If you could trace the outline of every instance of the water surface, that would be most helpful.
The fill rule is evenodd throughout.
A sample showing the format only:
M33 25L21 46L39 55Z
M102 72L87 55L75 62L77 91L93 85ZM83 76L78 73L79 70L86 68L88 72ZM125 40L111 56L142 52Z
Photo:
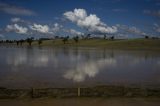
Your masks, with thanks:
M155 52L145 51L135 51L113 50L90 48L53 48L25 47L0 47L0 86L3 87L16 88L45 87L64 87L83 86L106 85L128 85L149 86L160 86L160 54Z

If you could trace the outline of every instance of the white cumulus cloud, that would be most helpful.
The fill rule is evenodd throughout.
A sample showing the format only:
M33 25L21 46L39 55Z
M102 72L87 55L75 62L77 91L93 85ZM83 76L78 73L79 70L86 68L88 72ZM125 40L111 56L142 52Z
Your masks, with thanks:
M117 28L115 26L111 26L111 27L106 25L105 23L101 22L100 18L95 15L96 14L91 14L87 15L87 13L85 9L74 9L74 11L70 11L66 12L63 14L65 18L69 20L74 23L80 27L87 29L89 32L102 33L113 33L117 32Z
M15 32L21 34L27 34L28 30L28 28L20 26L18 24L15 24L11 25L7 25L6 29L4 29L8 32Z
M51 29L53 33L55 33L59 31L63 28L63 26L57 23L55 23L53 28Z
M48 25L35 24L35 23L32 25L30 25L30 29L41 33L49 33L50 28L49 27Z
M132 34L142 36L146 36L148 34L146 33L134 26L129 27L131 26L121 25L117 24L117 29L118 27L119 31L125 32L127 34Z
M80 35L81 35L85 34L74 29L64 29L64 31L70 34L75 36Z

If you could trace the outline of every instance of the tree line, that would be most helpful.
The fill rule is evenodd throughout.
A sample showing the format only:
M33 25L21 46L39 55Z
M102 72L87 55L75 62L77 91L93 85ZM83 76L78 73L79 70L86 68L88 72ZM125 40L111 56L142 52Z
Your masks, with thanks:
M22 46L25 42L28 43L29 46L31 46L34 41L37 41L39 46L40 45L42 44L44 40L53 40L49 38L40 38L37 40L34 39L34 37L31 37L29 38L18 40L0 40L0 43L8 43L6 44L11 43L16 43L17 46L20 45ZM65 44L70 40L68 39L72 39L76 42L74 43L78 43L80 39L80 36L75 36L71 38L70 37L70 36L61 37L59 36L55 36L54 39L62 39L63 44ZM101 39L114 40L115 38L115 36L113 36L107 37L107 35L103 35L103 37L99 38L101 37L92 37L91 34L86 34L88 35L84 36L82 34L81 39L87 40L85 39ZM144 36L145 39L158 39L160 38L154 37Z

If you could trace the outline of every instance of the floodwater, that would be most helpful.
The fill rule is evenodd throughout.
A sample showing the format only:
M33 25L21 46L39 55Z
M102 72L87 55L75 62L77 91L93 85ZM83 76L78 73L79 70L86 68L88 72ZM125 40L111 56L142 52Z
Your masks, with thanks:
M140 50L138 51L116 50L112 50L96 48L84 48L80 47L70 48L51 48L43 47L45 48L35 47L4 47L0 46L0 87L17 88L28 88L35 87L33 88L54 87L64 87L85 86L108 85L125 85L148 86L156 86L154 87L160 86L160 53Z

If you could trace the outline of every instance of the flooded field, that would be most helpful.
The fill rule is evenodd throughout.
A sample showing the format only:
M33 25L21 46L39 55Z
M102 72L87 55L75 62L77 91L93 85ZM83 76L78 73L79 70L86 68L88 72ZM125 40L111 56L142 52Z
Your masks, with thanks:
M76 48L48 48L30 47L26 48L16 47L0 47L0 86L10 88L29 88L34 87L32 88L66 87L78 87L76 86L83 87L101 85L126 85L145 86L160 87L160 54L155 52L145 51L132 51L114 50L90 48L74 47Z

